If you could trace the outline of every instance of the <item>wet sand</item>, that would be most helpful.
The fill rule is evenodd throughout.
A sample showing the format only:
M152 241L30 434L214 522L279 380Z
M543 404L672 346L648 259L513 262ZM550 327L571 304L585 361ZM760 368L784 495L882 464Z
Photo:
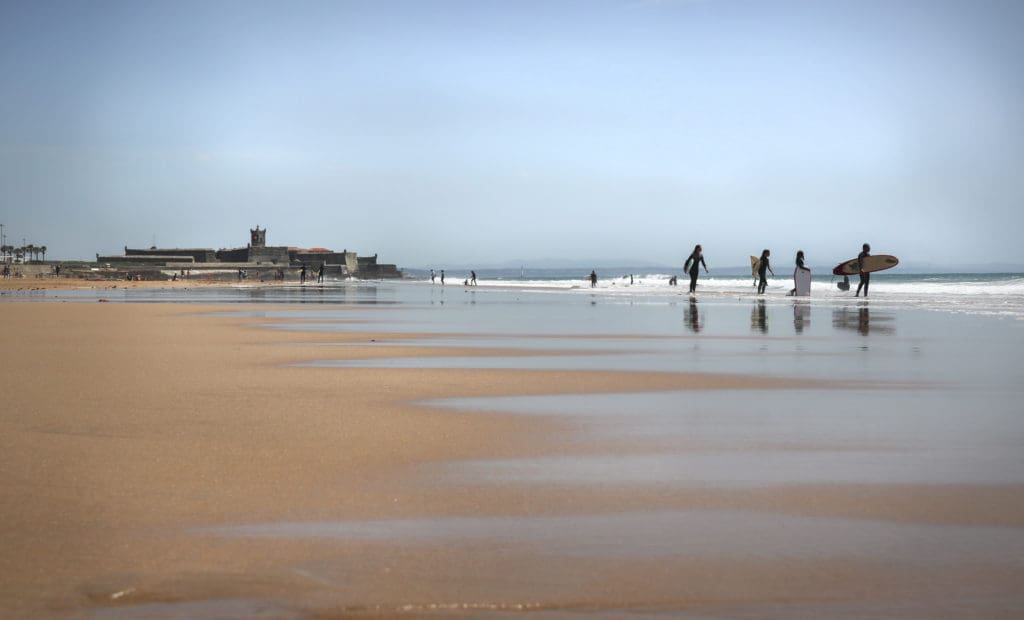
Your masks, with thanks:
M1024 523L1024 489L1018 484L812 484L748 487L467 481L446 474L461 463L537 458L658 453L659 442L593 437L574 418L421 407L415 403L451 398L701 390L742 392L837 389L837 381L718 374L457 368L340 368L295 366L321 360L446 356L523 355L523 351L413 345L409 333L284 331L258 328L267 319L206 315L225 308L168 304L5 303L1 345L8 362L0 382L5 400L0 419L0 617L445 617L499 617L505 612L543 617L604 612L607 617L790 617L847 613L894 617L1019 617L1024 571L1018 561ZM575 352L571 342L531 355ZM709 449L698 440L686 449Z

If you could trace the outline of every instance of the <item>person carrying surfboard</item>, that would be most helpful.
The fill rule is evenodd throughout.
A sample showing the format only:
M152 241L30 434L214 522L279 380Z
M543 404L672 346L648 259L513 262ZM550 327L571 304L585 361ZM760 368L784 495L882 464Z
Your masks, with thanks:
M860 279L855 297L859 296L863 286L864 296L868 297L868 288L871 274L864 271L864 260L870 256L870 246L868 243L864 243L862 247L862 251L857 258L857 265Z
M764 249L760 258L758 272L759 279L758 290L759 295L764 294L767 286L766 272L771 272L772 276L775 276L774 271L771 269L769 260L770 254L770 249Z
M699 273L699 266L703 265L706 273L708 273L708 269L702 253L702 248L700 244L697 244L693 251L684 264L684 271L689 273L691 280L689 290L691 294L695 293L696 286Z
M798 294L800 287L797 281L797 275L801 272L811 272L805 265L805 258L803 250L799 250L796 255L795 262L796 267L794 273L795 286L789 293L790 296L795 296ZM809 295L809 284L806 292L800 293L803 295Z

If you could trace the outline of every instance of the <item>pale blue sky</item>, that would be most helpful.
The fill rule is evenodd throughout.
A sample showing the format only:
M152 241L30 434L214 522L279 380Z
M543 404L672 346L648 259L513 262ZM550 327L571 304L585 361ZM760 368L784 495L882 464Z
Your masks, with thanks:
M50 258L82 258L131 246L244 246L250 225L268 227L268 243L346 248L411 267L593 259L598 264L679 263L699 241L712 265L738 265L765 246L784 261L803 248L812 264L830 264L854 255L864 241L909 263L1020 262L1024 189L1024 2L648 0L573 2L181 2L7 2L0 3L0 222L7 226L8 241L47 244Z

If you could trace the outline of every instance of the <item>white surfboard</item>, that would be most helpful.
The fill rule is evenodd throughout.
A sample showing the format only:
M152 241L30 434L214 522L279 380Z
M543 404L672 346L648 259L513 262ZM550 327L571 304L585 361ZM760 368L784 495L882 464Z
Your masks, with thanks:
M811 282L811 277L812 275L810 270L795 268L794 273L795 291L794 296L810 296Z

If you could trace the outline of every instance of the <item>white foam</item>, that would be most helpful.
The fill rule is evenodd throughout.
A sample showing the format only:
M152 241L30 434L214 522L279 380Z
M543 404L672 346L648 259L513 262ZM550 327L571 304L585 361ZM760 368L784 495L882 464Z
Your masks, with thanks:
M872 299L886 303L954 312L1015 317L1024 319L1024 277L1013 275L1003 277L966 275L908 276L899 275L895 277L875 277L870 285ZM634 275L631 285L629 275L599 278L597 286L592 288L587 277L550 280L478 280L479 288L493 287L575 291L619 297L687 295L690 277L678 276L678 286L669 286L670 274L654 274ZM702 273L698 281L697 294L715 297L756 297L755 278L740 276L720 276ZM839 301L852 297L856 289L857 277L851 278L851 291L840 291L836 286L837 278L826 279L819 276L812 283L811 301ZM778 277L769 278L765 299L771 301L787 295L794 285L792 277L780 273Z

